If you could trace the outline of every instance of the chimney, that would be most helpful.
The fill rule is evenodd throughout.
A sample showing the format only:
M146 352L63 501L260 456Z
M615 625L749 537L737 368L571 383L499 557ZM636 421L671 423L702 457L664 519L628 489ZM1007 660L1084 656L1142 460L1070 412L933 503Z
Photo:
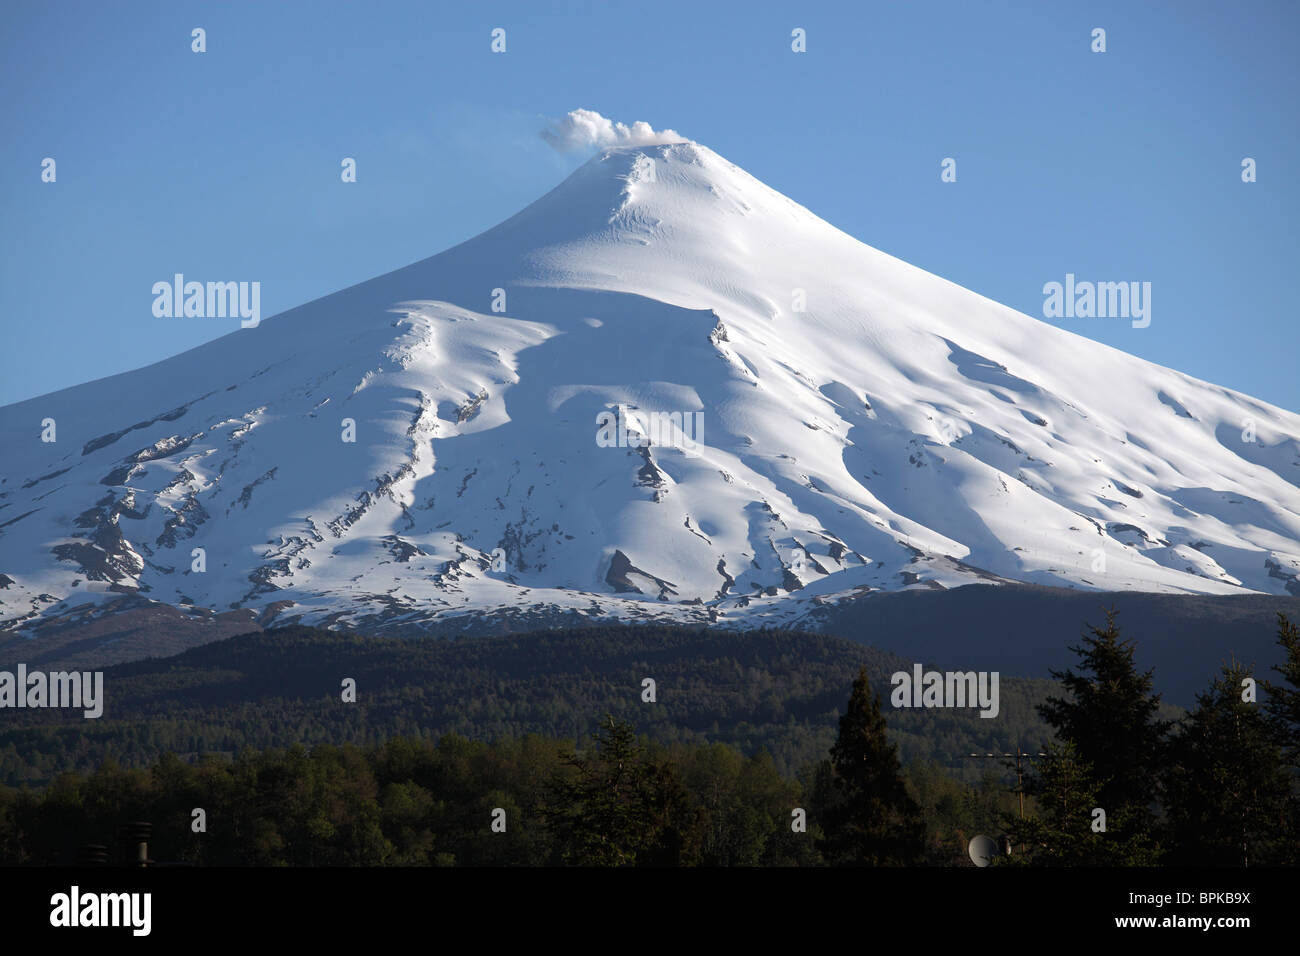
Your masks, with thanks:
M109 861L109 847L102 844L85 844L77 849L76 862L78 866L106 866Z
M127 851L128 865L144 867L150 865L151 861L148 856L148 842L152 834L152 823L144 821L133 821L121 827L119 831L119 838Z

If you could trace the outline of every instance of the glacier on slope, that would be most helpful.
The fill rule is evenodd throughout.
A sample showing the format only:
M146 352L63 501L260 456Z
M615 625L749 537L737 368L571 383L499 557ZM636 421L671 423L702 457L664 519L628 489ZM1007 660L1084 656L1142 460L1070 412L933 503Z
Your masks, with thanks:
M0 408L0 627L13 630L126 594L196 609L250 608L269 621L413 631L456 616L520 613L754 624L795 621L820 604L873 590L1015 581L1109 590L1300 594L1300 416L1128 355L1021 314L862 244L695 142L606 150L517 216L451 250L274 317L154 365ZM703 412L702 446L600 447L596 418L609 411L621 416ZM57 421L57 443L39 440L45 418ZM341 441L343 419L355 421L356 443ZM492 311L496 289L505 290L505 312Z

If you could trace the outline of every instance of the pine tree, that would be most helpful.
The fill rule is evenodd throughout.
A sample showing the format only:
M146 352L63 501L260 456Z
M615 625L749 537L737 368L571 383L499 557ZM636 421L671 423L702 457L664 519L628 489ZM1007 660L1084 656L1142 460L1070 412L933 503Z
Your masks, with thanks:
M1284 749L1285 755L1292 768L1300 767L1300 629L1283 614L1278 611L1278 642L1286 657L1280 666L1276 665L1272 669L1282 676L1285 685L1279 685L1267 680L1262 682L1267 694L1265 707L1277 742Z
M1050 748L1038 768L1026 776L1026 792L1037 798L1035 812L1023 819L1007 814L1004 821L1013 845L1022 849L1023 854L1011 858L1015 864L1058 866L1131 866L1154 865L1158 859L1158 851L1148 832L1141 811L1131 806L1113 807L1101 817L1096 811L1105 809L1100 794L1105 785L1098 777L1093 766L1081 757L1075 744L1069 742Z
M1279 854L1277 862L1286 865L1300 865L1300 632L1295 624L1279 611L1278 616L1278 642L1284 653L1283 663L1272 668L1283 677L1283 686L1266 680L1262 683L1267 694L1265 707L1274 740L1282 751L1286 774L1290 782L1290 794L1284 819L1279 828Z
M1245 685L1251 671L1235 662L1225 665L1207 692L1197 696L1197 708L1189 715L1175 741L1167 790L1171 837L1170 862L1201 865L1244 866L1277 862L1290 787L1280 750L1262 706L1246 698Z
M825 812L824 839L817 844L827 861L834 865L909 865L919 863L924 855L924 824L918 807L906 791L895 746L886 739L886 723L880 711L880 697L871 691L864 668L855 681L846 711L840 719L838 739L830 751L833 793Z
M686 795L673 768L650 759L630 724L607 715L598 732L591 735L596 746L585 754L565 754L562 761L575 773L555 783L555 798L546 812L564 863L591 866L615 866L687 863L694 849Z
M1134 660L1135 643L1121 639L1115 610L1107 610L1105 628L1090 627L1081 644L1069 649L1079 657L1080 671L1051 672L1069 695L1064 698L1052 697L1037 708L1040 714L1055 730L1060 742L1073 744L1079 759L1089 766L1096 782L1098 804L1112 817L1131 817L1137 822L1152 820L1151 809L1159 794L1158 781L1171 723L1158 717L1161 695L1152 693L1152 671L1138 672Z

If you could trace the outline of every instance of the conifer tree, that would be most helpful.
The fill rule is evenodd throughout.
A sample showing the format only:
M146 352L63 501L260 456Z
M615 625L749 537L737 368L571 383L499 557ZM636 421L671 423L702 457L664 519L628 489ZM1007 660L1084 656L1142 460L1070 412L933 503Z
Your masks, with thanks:
M1295 624L1279 611L1278 616L1278 643L1284 655L1283 662L1272 669L1282 676L1283 684L1262 681L1266 694L1265 708L1274 739L1282 751L1286 774L1290 782L1290 793L1284 819L1280 827L1278 864L1300 866L1300 631Z
M1090 626L1080 645L1069 648L1079 657L1079 671L1051 672L1069 696L1050 698L1037 708L1041 716L1053 727L1060 742L1073 744L1079 760L1091 767L1097 787L1097 801L1112 817L1132 815L1135 822L1152 819L1152 807L1159 796L1158 782L1171 723L1159 717L1160 695L1152 693L1152 671L1138 672L1134 659L1135 643L1121 638L1115 610L1107 610L1105 627Z
M1076 744L1069 742L1050 748L1038 768L1026 778L1026 792L1037 798L1035 812L1023 818L1007 815L1004 820L1012 843L1018 853L1011 862L1024 865L1057 866L1132 866L1155 865L1159 852L1148 831L1142 811L1134 806L1115 806L1107 810L1101 797L1106 781L1098 777L1093 766L1081 757Z
M637 739L631 724L607 715L599 731L591 736L596 746L585 754L566 754L562 759L576 774L555 784L556 795L546 814L565 863L592 866L656 865L689 862L693 845L686 795L673 768L653 761Z
M880 711L880 697L870 690L865 668L857 676L846 711L840 718L838 739L831 749L832 795L825 811L824 838L818 845L828 863L835 865L909 865L919 863L924 855L924 824L918 807L906 791L895 746L886 739L886 723Z
M1251 699L1245 684L1251 672L1235 661L1225 665L1207 692L1198 695L1196 708L1185 721L1173 747L1167 799L1171 839L1169 862L1192 865L1246 866L1279 861L1290 786L1279 747L1262 706Z
M1283 684L1277 684L1267 680L1262 683L1267 693L1265 706L1277 743L1283 748L1287 761L1292 768L1300 768L1300 629L1283 614L1278 611L1278 642L1284 654L1284 662L1272 668L1283 678Z

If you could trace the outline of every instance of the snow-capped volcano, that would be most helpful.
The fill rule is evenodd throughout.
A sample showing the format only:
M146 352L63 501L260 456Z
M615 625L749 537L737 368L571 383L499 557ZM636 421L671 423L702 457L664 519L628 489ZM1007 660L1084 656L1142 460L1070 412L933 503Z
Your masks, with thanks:
M0 499L0 619L11 628L128 591L161 602L214 609L251 608L268 620L414 628L447 615L558 612L744 623L796 619L818 603L870 589L949 587L980 580L1013 580L1111 590L1300 593L1300 416L1119 352L1021 314L862 244L700 145L679 143L606 150L517 216L457 247L151 366L0 409L4 459ZM41 441L44 420L55 421L57 441Z

